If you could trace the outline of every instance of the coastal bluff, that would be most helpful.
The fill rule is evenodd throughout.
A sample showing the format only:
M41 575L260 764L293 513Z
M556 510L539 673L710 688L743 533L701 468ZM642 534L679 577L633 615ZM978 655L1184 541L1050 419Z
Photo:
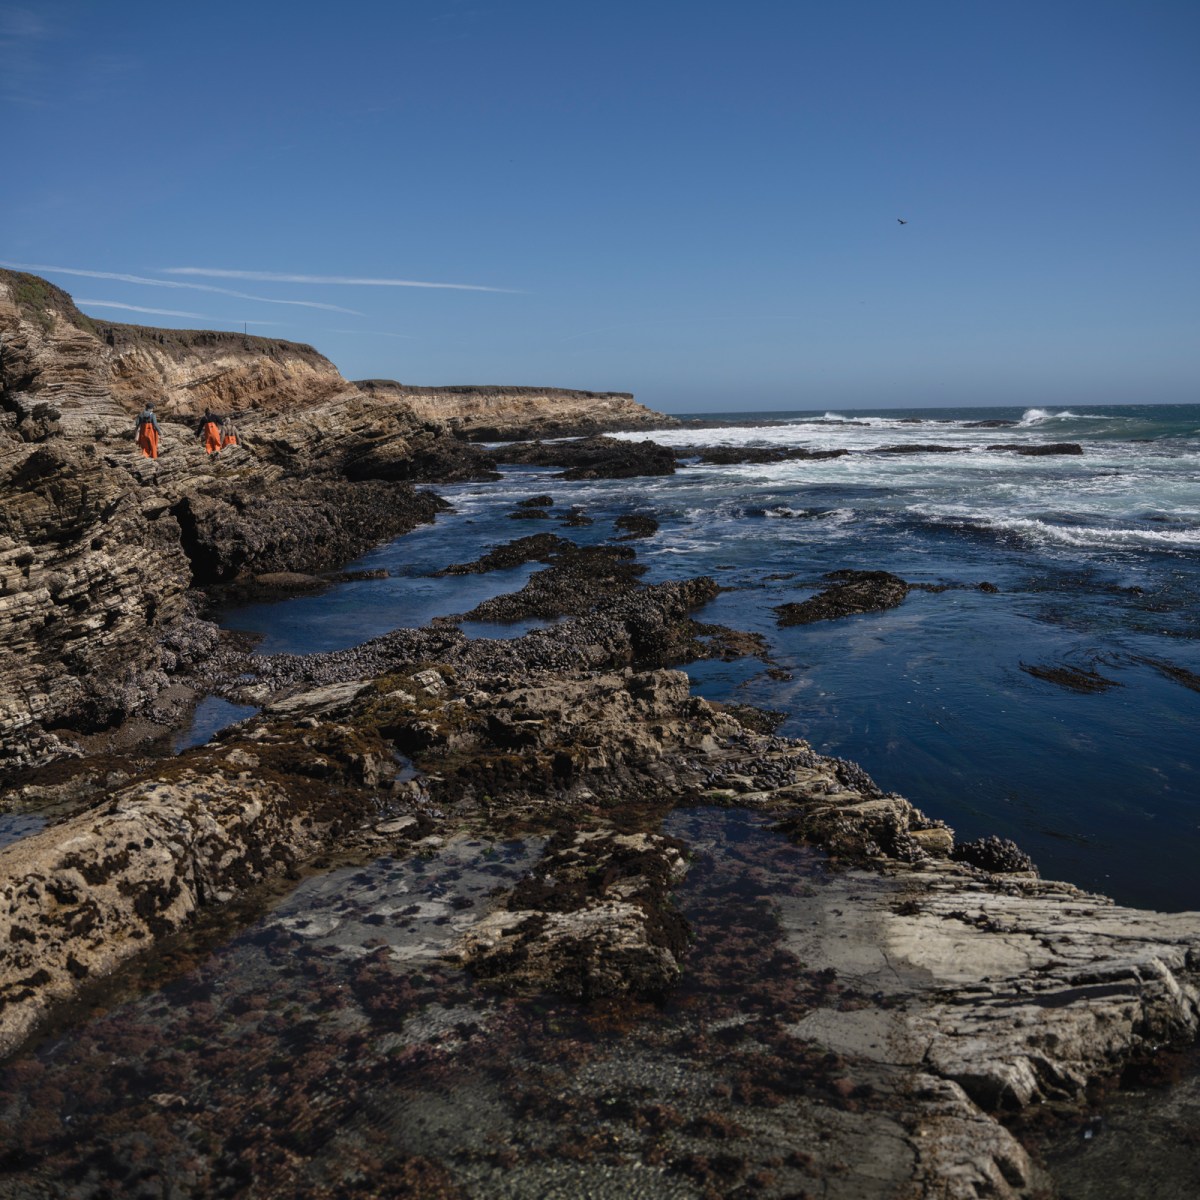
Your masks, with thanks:
M357 386L370 396L402 402L423 419L438 421L473 441L501 441L583 436L621 430L644 430L670 428L681 424L676 418L652 410L636 402L631 393L587 391L555 388L459 385L434 387L401 384L393 380L357 380Z
M236 333L158 329L99 321L81 312L67 292L34 275L0 269L0 768L23 767L74 752L56 732L94 734L142 712L167 718L157 699L170 690L171 675L212 651L218 631L203 615L212 588L255 584L256 579L332 570L371 547L432 519L445 502L417 485L495 477L495 462L448 423L428 417L396 395L360 390L308 345ZM208 456L195 435L198 416L209 410L237 416L240 445ZM133 441L135 416L153 402L160 428L160 458L142 458ZM631 400L598 401L608 429ZM569 421L584 420L588 393L570 393ZM529 389L542 397L542 421L560 404L552 391ZM511 434L525 430L531 410L527 405Z

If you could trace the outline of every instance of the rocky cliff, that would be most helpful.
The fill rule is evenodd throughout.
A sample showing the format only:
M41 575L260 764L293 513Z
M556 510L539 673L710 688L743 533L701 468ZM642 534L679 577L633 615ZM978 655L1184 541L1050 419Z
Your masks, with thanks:
M192 590L249 574L333 568L377 542L431 519L442 502L412 489L411 482L470 476L491 466L443 428L420 419L402 405L374 401L345 381L328 361L307 346L230 334L145 329L97 322L79 312L67 294L38 278L4 271L0 284L0 770L61 754L64 745L49 731L58 725L84 731L103 728L153 701L168 683L168 673L211 648L216 630L197 615L203 599ZM195 414L208 407L238 414L242 445L210 458L195 437ZM160 459L144 459L133 444L134 414L154 400L162 434Z
M192 419L211 407L218 412L285 411L319 403L350 388L333 364L309 346L284 341L225 332L156 329L98 321L80 312L68 294L36 276L0 270L0 375L4 392L28 396L29 405L48 404L59 410L65 433L88 433L115 423L122 426L150 400L164 416ZM6 407L15 412L16 399L10 394Z
M363 380L357 384L368 395L404 403L422 418L441 422L475 441L497 441L586 435L617 430L665 428L679 424L675 418L653 411L636 402L630 393L584 391L552 388L475 386L422 387L386 380Z

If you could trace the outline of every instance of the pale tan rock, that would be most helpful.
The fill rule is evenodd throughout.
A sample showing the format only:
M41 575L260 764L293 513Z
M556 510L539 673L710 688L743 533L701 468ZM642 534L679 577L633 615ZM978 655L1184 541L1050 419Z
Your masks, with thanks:
M183 926L203 904L229 899L253 883L283 871L315 853L324 843L324 831L280 785L255 778L184 772L171 782L151 780L122 789L105 806L0 849L0 1055L12 1050L35 1026L51 1005L74 995L83 980L103 977L158 938Z
M600 432L621 429L667 428L679 424L678 420L644 407L629 393L575 391L567 389L520 387L418 387L385 380L359 381L358 386L371 397L406 406L422 419L440 422L468 436L482 436L495 440Z
M308 716L328 714L345 709L359 696L372 688L372 682L367 680L358 680L321 687L287 695L274 699L267 705L265 711L271 715L282 716L301 714Z

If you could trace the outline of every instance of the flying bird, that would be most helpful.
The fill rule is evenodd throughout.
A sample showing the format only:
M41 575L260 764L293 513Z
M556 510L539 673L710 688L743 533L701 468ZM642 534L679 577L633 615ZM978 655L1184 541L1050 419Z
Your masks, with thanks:
M898 223L902 225L904 225L908 223L908 221L904 219L898 218L897 219Z

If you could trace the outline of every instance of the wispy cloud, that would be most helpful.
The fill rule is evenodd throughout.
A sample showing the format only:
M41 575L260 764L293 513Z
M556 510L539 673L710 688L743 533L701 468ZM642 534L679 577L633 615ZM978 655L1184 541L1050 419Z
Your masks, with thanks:
M199 313L151 307L145 307L113 301L74 298L75 305L80 308L111 308L146 314L160 315L203 320L210 323L223 324L233 327L237 324L263 326L276 326L280 322L236 319L221 317L214 317Z
M80 308L93 308L98 307L118 309L141 313L200 319L209 319L198 313L158 308L137 306L113 301L74 298L76 306Z
M458 290L514 294L520 294L514 289L468 284L408 280L404 279L293 274L246 270L177 267L164 269L165 274L262 281L313 284L326 284L383 287L402 287Z
M257 296L211 285L150 278L124 273L0 261L0 266L16 270L110 280L157 287L194 290L264 303L312 308L352 315L363 315L360 311L341 306L305 300L287 300Z

